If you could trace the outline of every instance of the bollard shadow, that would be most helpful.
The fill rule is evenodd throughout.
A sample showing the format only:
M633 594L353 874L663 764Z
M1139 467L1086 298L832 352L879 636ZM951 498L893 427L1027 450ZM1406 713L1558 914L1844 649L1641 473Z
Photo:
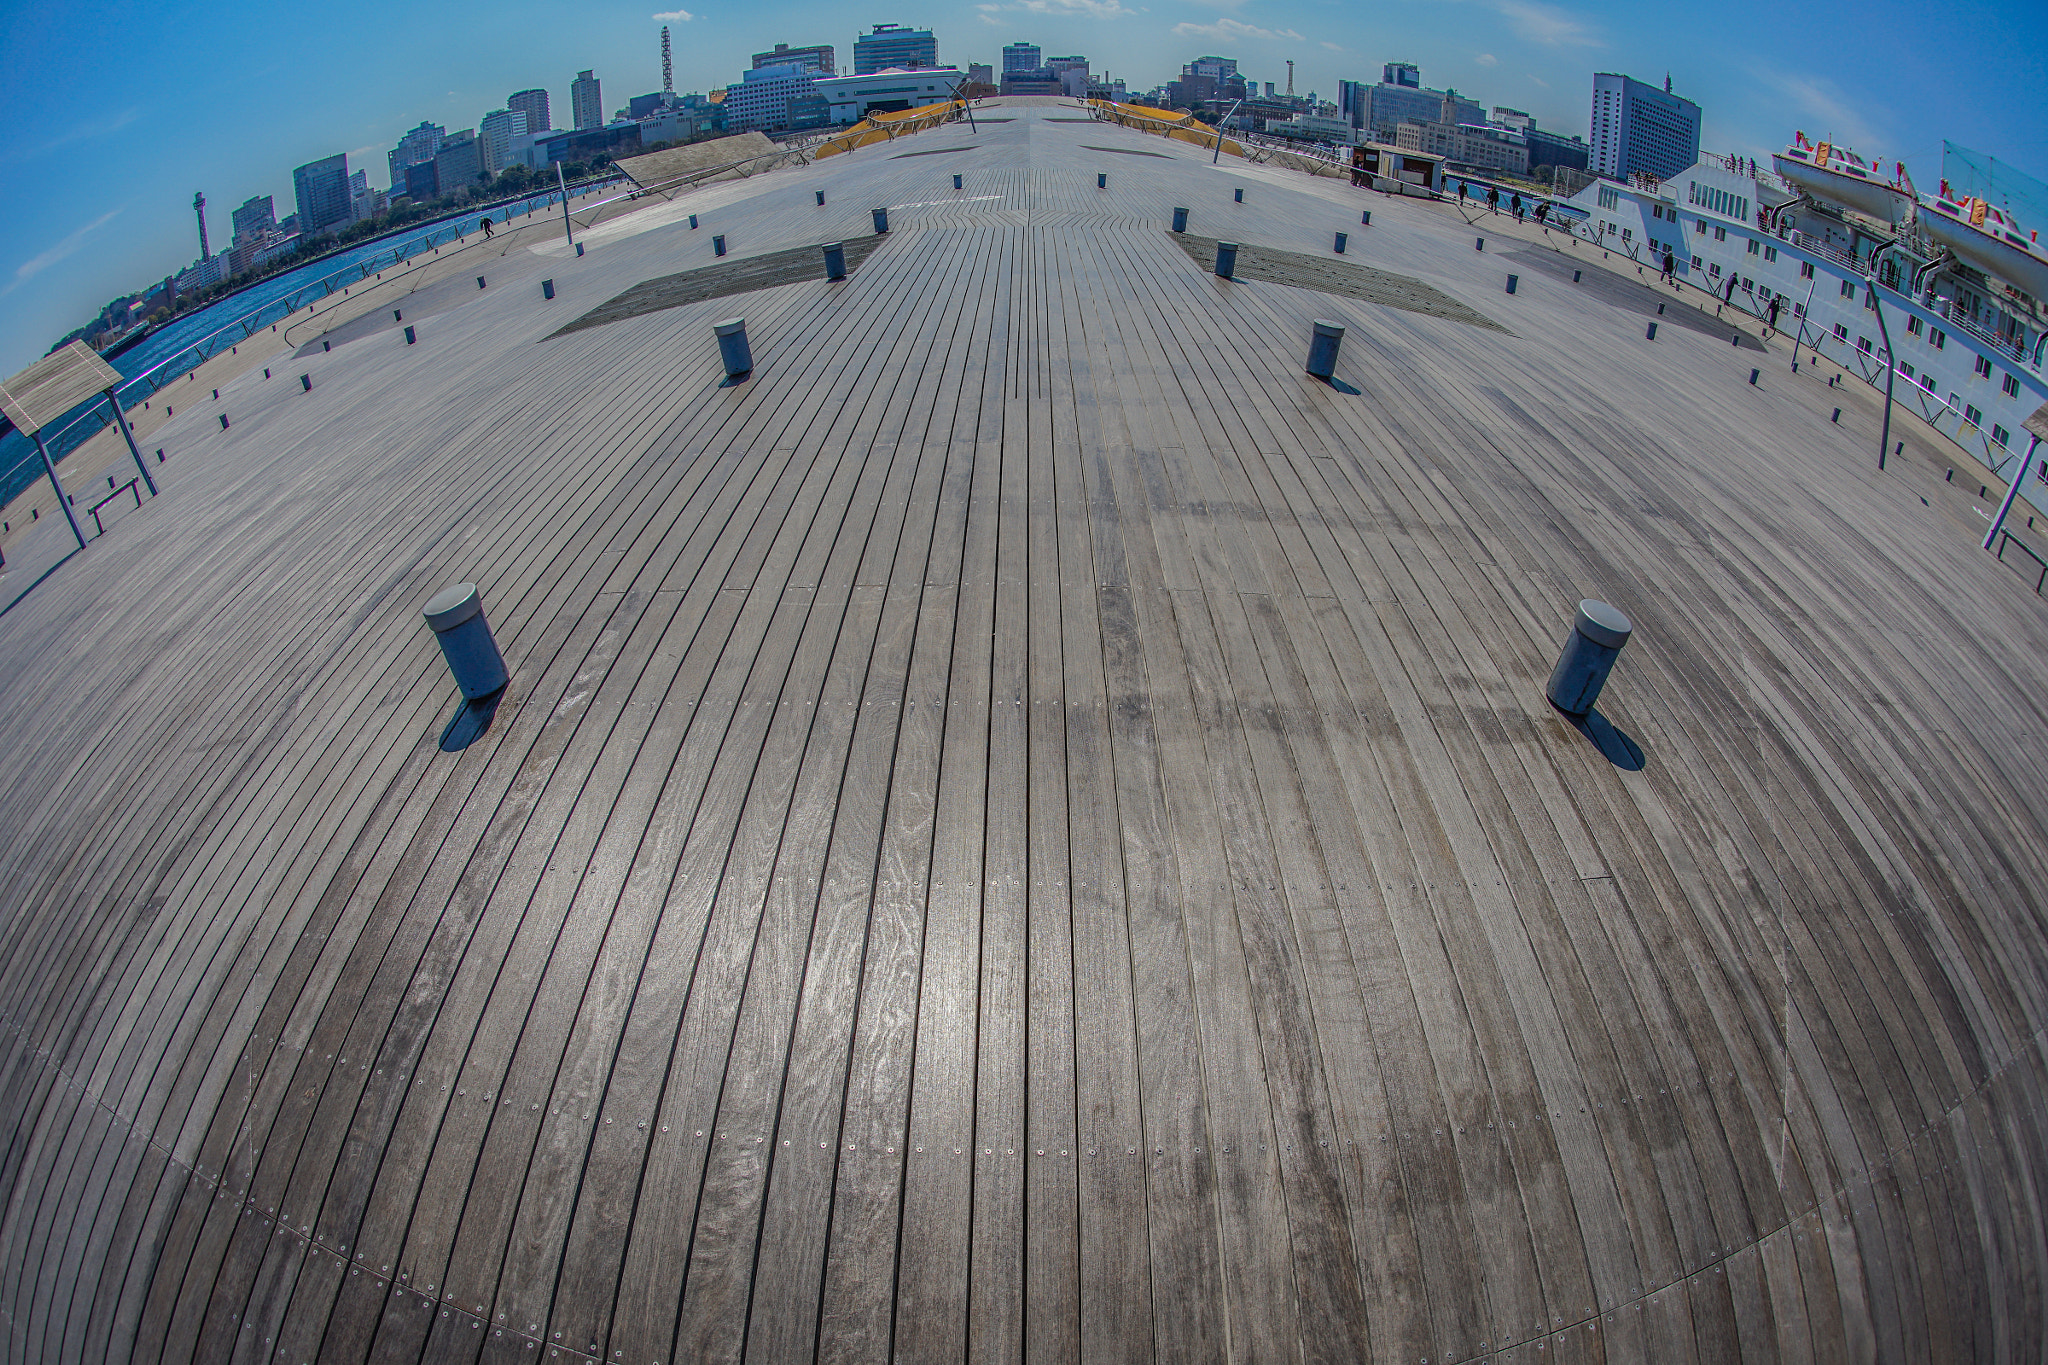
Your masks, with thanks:
M751 370L734 375L729 375L717 386L723 388L736 387L748 381L751 376Z
M4 616L25 599L38 587L50 578L73 557L83 551L75 548L67 552L63 557L43 571L40 575L24 587L10 600L0 607L0 616Z
M489 729L506 688L501 689L477 700L462 702L451 717L440 736L439 747L443 752L459 752L483 736Z
M1597 750L1615 766L1629 772L1639 772L1646 766L1646 757L1640 746L1628 735L1617 728L1595 708L1582 717L1575 717L1555 707L1553 702L1553 708L1567 722L1588 739Z
M1362 390L1339 379L1332 377L1322 381L1336 391L1351 396L1362 396Z

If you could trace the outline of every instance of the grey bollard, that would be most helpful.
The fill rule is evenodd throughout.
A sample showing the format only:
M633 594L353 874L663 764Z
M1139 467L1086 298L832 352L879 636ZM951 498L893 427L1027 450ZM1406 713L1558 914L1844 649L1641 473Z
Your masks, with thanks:
M1361 226L1370 226L1370 211L1366 210L1361 212Z
M888 218L888 211L886 207L877 207L872 210L873 226L876 235L883 235L889 231Z
M219 419L222 430L228 430L230 425L229 419L226 414L220 414Z
M1838 423L1841 415L1842 409L1838 407L1833 409L1831 419L1831 423Z
M440 646L448 666L466 700L475 701L489 696L505 687L509 675L485 617L475 584L462 583L443 590L427 603L423 613Z
M1326 319L1315 319L1313 325L1312 342L1305 370L1311 376L1326 380L1333 376L1335 364L1345 329L1342 324Z
M1575 269L1573 275L1573 282L1576 283L1581 282L1582 271Z
M1739 347L1742 339L1740 332L1731 337L1731 345Z
M828 280L843 280L847 273L845 264L843 243L834 242L823 246L824 263Z
M1588 599L1579 603L1573 630L1562 650L1546 689L1548 700L1561 711L1577 718L1590 713L1620 652L1629 640L1633 627L1625 615L1607 603Z
M327 340L323 340L323 353L331 352L331 341Z
M402 322L402 310L398 309L393 309L394 321Z
M1334 254L1345 254L1349 234L1337 231L1334 235Z
M738 378L749 374L752 368L751 355L744 317L737 317L716 323L714 327L726 372L729 378Z
M1244 192L1242 188L1236 188L1234 194L1235 202L1242 203L1243 201Z
M408 325L404 331L406 344L411 345L416 344L416 336L414 327Z
M726 243L724 235L714 235L712 242L715 256L721 257L726 254Z
M689 215L688 223L691 230L697 229L698 225L698 215L694 214Z
M1646 340L1655 340L1657 329L1658 324L1653 321L1648 324L1646 335Z
M272 377L271 372L269 368L264 368L264 378L267 380Z
M310 378L310 374L301 374L302 391L309 392L311 387Z
M1175 233L1185 233L1187 229L1188 209L1184 207L1173 208L1172 229Z
M1758 382L1760 371L1756 368L1752 368L1749 378L1749 385L1756 386Z
M961 175L956 173L952 176L954 190L959 190L963 188Z
M1475 250L1480 251L1484 251L1484 238L1481 236L1475 238Z
M824 191L820 189L815 191L816 205L823 206L825 202L825 198Z
M1507 277L1505 293L1512 294L1517 293L1518 283L1518 275L1510 274Z
M1239 244L1219 242L1214 267L1214 273L1221 278L1228 279L1234 278L1234 272Z
M552 300L555 296L555 289L553 279L547 279L542 282L542 287L544 300Z
M480 290L486 288L486 281L485 277L480 275L481 276L476 277L477 282L477 286Z
M580 258L585 254L585 245L581 242L575 243L575 255Z
M1664 315L1666 306L1664 303L1660 302L1658 306L1657 312L1659 316Z
M1106 173L1098 173L1097 181L1098 189L1106 188Z

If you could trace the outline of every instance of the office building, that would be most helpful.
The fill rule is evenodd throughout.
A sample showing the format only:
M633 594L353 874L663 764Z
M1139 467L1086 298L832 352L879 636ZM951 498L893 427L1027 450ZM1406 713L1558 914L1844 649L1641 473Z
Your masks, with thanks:
M829 77L836 74L836 49L830 44L801 47L793 47L785 43L777 43L771 51L754 53L752 57L752 68L758 69L770 66L794 65L807 68L820 75Z
M588 130L602 127L604 123L600 82L589 69L580 72L571 87L571 99L573 126L574 130Z
M1523 134L1528 143L1531 169L1547 165L1583 171L1589 169L1591 148L1587 142L1575 135L1567 137L1530 126Z
M436 198L440 192L436 161L430 160L406 167L403 173L402 192L417 204ZM402 186L394 184L394 191L400 190Z
M1382 85L1386 85L1416 89L1421 88L1419 68L1415 63L1391 62L1383 65Z
M529 132L525 111L507 108L487 113L480 122L478 129L483 169L494 176L513 164L511 153L513 139Z
M436 180L440 194L450 193L459 188L473 188L484 169L480 143L473 130L463 130L444 143L434 160Z
M508 109L524 113L527 121L527 133L536 135L551 130L549 98L545 89L531 89L511 94L506 101Z
M1038 45L1022 42L1007 44L1002 50L1003 72L1005 76L1021 71L1034 71L1043 65L1042 50Z
M1344 120L1354 131L1362 131L1369 127L1370 119L1372 85L1359 81L1340 80L1338 84L1337 117ZM1268 97L1272 96L1272 82L1267 84Z
M1363 122L1353 125L1368 131L1372 138L1392 145L1403 122L1438 122L1454 125L1484 123L1484 111L1478 102L1458 95L1454 90L1438 90L1422 86L1418 67L1411 63L1387 63L1383 68L1383 81L1361 93L1354 91L1350 98L1362 107ZM1340 111L1344 92L1340 84Z
M293 172L294 191L300 232L310 236L347 223L351 216L350 178L345 154L336 154L295 168Z
M1492 111L1488 121L1494 125L1516 131L1526 133L1535 127L1535 118L1527 112L1497 105Z
M1593 89L1589 169L1603 177L1626 182L1641 174L1665 181L1699 161L1701 107L1670 92L1668 77L1664 90L1617 73L1595 73Z
M1088 59L1084 56L1048 57L1044 63L1046 70L1061 85L1061 93L1076 99L1085 98L1087 94L1089 71Z
M1394 145L1401 149L1435 156L1456 167L1526 176L1530 168L1528 145L1522 134L1487 124L1455 125L1433 120L1429 122L1404 122L1397 128Z
M811 68L799 65L761 67L743 73L742 82L727 87L722 107L728 132L736 133L750 131L777 133L824 125L830 118L829 105L819 97L815 85L820 79Z
M871 113L890 112L948 101L966 74L953 66L914 70L892 69L865 75L849 75L814 79L813 92L827 101L829 121L841 125L852 124Z
M273 199L270 195L251 198L232 213L233 243L238 246L257 239L276 230Z
M966 69L969 86L995 86L996 82L994 69L990 64L971 63Z
M907 29L894 24L876 24L871 33L859 36L854 46L854 74L870 74L890 68L909 69L936 67L938 63L936 39L930 30Z
M389 182L394 192L403 191L406 181L406 169L412 166L430 161L445 140L445 127L424 121L419 126L405 134L387 156L389 168Z

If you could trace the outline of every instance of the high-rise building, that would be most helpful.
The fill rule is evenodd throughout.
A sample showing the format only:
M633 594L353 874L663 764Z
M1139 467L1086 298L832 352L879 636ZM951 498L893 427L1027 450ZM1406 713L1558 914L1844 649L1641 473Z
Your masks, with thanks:
M1383 65L1382 84L1412 88L1421 88L1419 66L1413 63L1391 62Z
M231 215L234 243L239 246L276 230L277 226L274 211L274 201L272 196L251 197Z
M1459 124L1481 124L1486 120L1480 103L1457 95L1455 91L1434 89L1421 85L1418 66L1410 63L1388 63L1383 68L1383 80L1370 88L1364 122L1355 126L1368 130L1372 138L1387 144L1395 144L1400 124L1408 122Z
M481 145L473 130L461 130L445 142L434 158L435 176L439 193L448 194L459 188L472 188L483 169Z
M351 197L346 157L343 152L294 168L293 177L299 231L309 236L348 222L351 216Z
M1071 98L1083 99L1087 97L1089 78L1089 63L1085 56L1074 55L1063 57L1053 57L1045 59L1045 69L1060 83L1062 93Z
M911 69L935 67L938 63L936 39L932 31L907 29L894 24L876 24L871 33L859 36L854 46L854 74L871 74L888 68Z
M438 150L445 138L445 127L423 121L421 125L405 134L387 155L391 187L394 192L402 192L406 183L405 171L408 167L430 161Z
M802 47L792 47L785 43L777 43L772 51L758 52L752 55L752 68L757 69L769 66L792 65L806 67L823 76L836 75L836 49L830 44Z
M766 133L785 132L801 128L822 126L830 119L829 106L813 85L820 78L814 70L798 65L760 67L743 73L742 83L728 86L721 106L728 132L760 131Z
M574 130L584 130L602 127L605 122L602 106L600 82L589 69L580 72L571 87L571 101Z
M543 89L530 89L509 95L506 102L508 109L525 113L527 120L527 133L537 134L551 130L549 100L548 93Z
M1183 67L1183 78L1190 76L1225 81L1240 74L1236 60L1210 55L1199 58Z
M1355 130L1365 129L1368 125L1371 106L1371 86L1361 81L1339 80L1338 85L1338 117L1346 122ZM1273 95L1270 81L1267 90L1268 98Z
M483 169L494 176L512 164L510 150L514 139L531 131L527 125L525 111L507 108L487 113L480 122L478 131Z
M1625 182L1642 173L1662 180L1674 177L1699 160L1701 107L1670 92L1668 78L1665 90L1618 73L1596 73L1593 88L1589 168L1597 175Z
M1003 65L1002 70L1005 75L1020 71L1034 71L1043 65L1041 48L1035 44L1020 42L1006 45L1002 51Z

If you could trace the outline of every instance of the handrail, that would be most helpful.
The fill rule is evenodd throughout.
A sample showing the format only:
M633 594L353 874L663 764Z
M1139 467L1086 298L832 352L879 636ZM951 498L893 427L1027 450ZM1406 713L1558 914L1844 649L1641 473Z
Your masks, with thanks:
M1999 528L2000 544L1995 556L2003 563L2004 552L2008 544L2016 545L2041 567L2041 575L2037 580L2036 595L2042 595L2044 585L2048 585L2048 561L2024 542L2016 537L2009 531Z

